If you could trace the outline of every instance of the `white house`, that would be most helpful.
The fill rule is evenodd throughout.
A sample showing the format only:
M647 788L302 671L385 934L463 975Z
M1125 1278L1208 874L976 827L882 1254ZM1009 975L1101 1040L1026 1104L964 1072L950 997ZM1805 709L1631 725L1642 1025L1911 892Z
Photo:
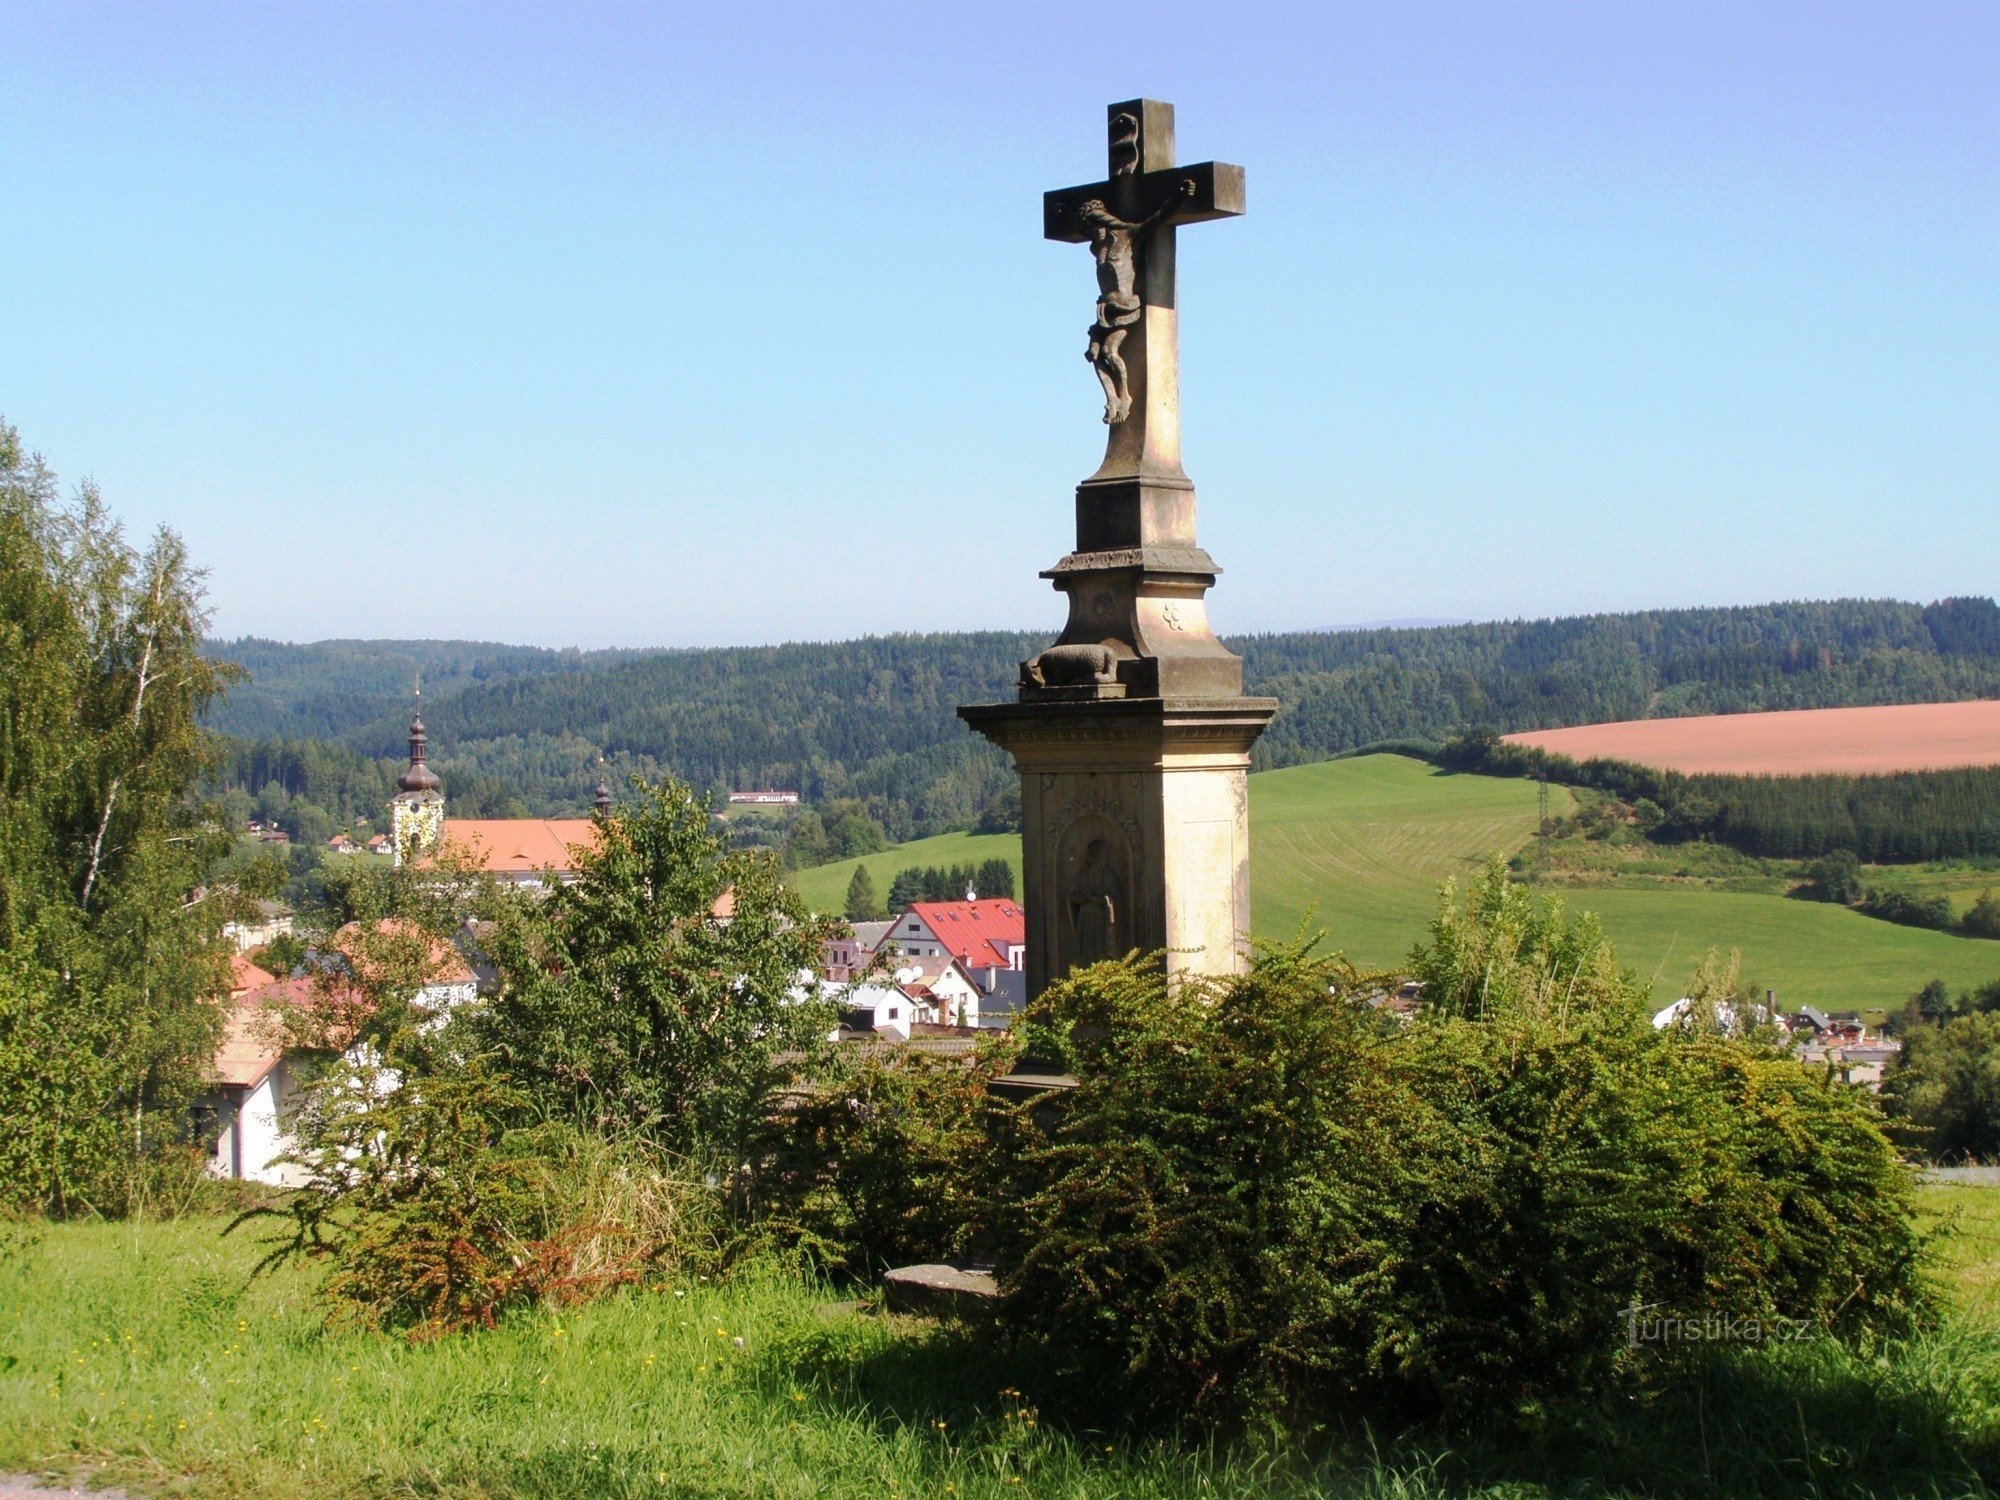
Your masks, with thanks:
M290 909L275 901L259 900L253 903L254 914L224 923L222 931L225 937L231 940L239 953L264 946L279 936L288 936L294 931L294 917Z
M897 987L917 1003L921 1013L914 1018L920 1021L953 1025L978 1026L983 993L958 961L947 954L897 960L892 974Z
M337 974L283 979L231 993L223 1040L212 1063L213 1087L195 1103L199 1133L209 1144L211 1172L218 1176L285 1186L300 1186L305 1176L298 1167L278 1161L294 1145L288 1127L310 1061L327 1057L327 1048L301 1049L287 1032L290 1018L338 1008L345 980ZM411 998L414 1006L431 1013L439 1025L456 1006L472 1002L477 992L473 971L449 943L427 938L430 978ZM335 937L346 940L340 961L365 974L377 958L363 953L358 929L351 924ZM423 937L415 927L391 920L378 924L375 932L388 939ZM342 1055L357 1062L362 1053L350 1045Z
M952 958L981 995L971 1024L1004 1027L1025 1003L1025 916L1019 905L1009 898L992 898L950 902L917 902L893 921L881 944L884 950L912 960Z
M825 992L840 1003L842 1010L839 1027L834 1034L835 1040L843 1033L871 1031L908 1040L913 1022L921 1019L918 1002L898 987L878 983L852 986L828 986Z
M955 958L976 983L981 970L1025 968L1025 916L1019 905L1008 898L948 902L917 902L895 919L882 943L897 953L914 958L948 955Z

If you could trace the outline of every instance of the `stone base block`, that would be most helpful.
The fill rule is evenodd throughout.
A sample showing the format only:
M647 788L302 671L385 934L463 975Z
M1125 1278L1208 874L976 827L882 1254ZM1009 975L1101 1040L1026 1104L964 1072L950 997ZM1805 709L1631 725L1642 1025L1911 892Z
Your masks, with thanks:
M1001 1295L991 1266L974 1264L929 1264L892 1269L883 1276L884 1306L889 1312L939 1317L971 1317L989 1314L996 1308Z

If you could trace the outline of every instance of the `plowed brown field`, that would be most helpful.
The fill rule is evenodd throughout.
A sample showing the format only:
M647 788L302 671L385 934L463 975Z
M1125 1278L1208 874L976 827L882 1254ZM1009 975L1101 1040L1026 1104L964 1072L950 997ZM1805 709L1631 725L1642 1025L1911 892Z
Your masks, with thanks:
M1575 759L1606 758L1692 773L1750 774L1867 773L2000 765L2000 700L1955 703L1789 711L1629 721L1508 735L1507 741L1537 747Z

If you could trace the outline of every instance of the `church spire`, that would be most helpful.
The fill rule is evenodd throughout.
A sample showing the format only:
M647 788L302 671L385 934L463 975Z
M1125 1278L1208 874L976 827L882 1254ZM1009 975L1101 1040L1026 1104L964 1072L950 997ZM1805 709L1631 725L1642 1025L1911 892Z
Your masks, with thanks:
M604 757L600 755L598 761L600 778L595 787L592 805L597 815L601 818L609 815L613 802L612 791L604 778Z
M397 864L435 851L442 839L444 800L438 775L427 766L427 737L420 711L420 679L409 734L409 766L397 782L398 792L390 804L392 850Z
M398 782L399 790L406 793L435 792L441 788L440 778L427 766L427 736L420 712L420 684L415 693L416 706L413 711L408 743L409 753L409 766Z

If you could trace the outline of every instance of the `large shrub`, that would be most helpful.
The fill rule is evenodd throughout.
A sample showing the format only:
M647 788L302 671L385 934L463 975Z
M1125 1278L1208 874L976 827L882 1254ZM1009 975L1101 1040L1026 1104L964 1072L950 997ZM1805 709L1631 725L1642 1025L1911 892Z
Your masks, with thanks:
M1098 965L1050 991L1031 1013L1039 1045L1056 1051L1081 1079L1052 1133L1017 1124L995 1222L1013 1325L1063 1351L1144 1407L1221 1418L1275 1405L1356 1399L1481 1416L1528 1414L1645 1367L1654 1350L1630 1347L1627 1319L1795 1319L1843 1337L1899 1327L1923 1306L1907 1180L1864 1095L1813 1077L1768 1044L1697 1024L1658 1031L1595 926L1538 906L1493 869L1461 905L1450 899L1414 962L1430 1003L1402 1026L1374 1004L1380 984L1297 950L1264 954L1240 980L1171 985L1149 964Z
M940 1055L909 1046L849 1047L829 1058L824 1069L768 1120L767 1136L755 1158L756 1240L802 1251L824 1269L853 1272L955 1257L971 1249L981 1212L981 1162L987 1150L988 1082L1007 1068L1016 1050L1004 1034L985 1041L976 1055Z
M336 1316L425 1338L471 1326L491 1326L507 1309L532 1303L570 1304L663 1271L710 1263L715 1243L714 1195L637 1139L613 1141L557 1119L526 1123L526 1100L481 1062L409 1078L362 1060L343 1067L312 1093L295 1161L311 1175L282 1208L253 1209L247 1220L279 1219L287 1228L268 1261L300 1258L327 1268L323 1289Z
M597 842L578 851L574 878L541 900L505 903L484 946L500 971L501 992L478 1018L479 1035L509 1077L544 1109L613 1135L637 1133L676 1153L715 1152L740 1164L783 1087L830 1031L835 1015L810 986L825 941L839 925L814 917L784 885L768 853L728 850L711 828L708 808L686 786L670 781L637 787L638 798L599 819Z
M831 1014L807 983L826 929L781 888L768 855L728 853L709 830L706 809L684 786L666 782L598 821L596 843L578 852L576 880L540 896L497 888L465 860L445 856L348 883L324 946L338 956L287 1022L291 1043L318 1048L322 1068L296 1115L293 1163L305 1186L278 1215L286 1227L274 1255L321 1261L335 1311L426 1334L491 1322L513 1305L588 1297L664 1267L709 1263L717 1254L726 1193L752 1181L748 1160L829 1027ZM437 1013L427 987L461 960L447 939L468 907L486 915L480 945L499 970L500 994Z
M1990 1161L2000 1157L2000 1013L1981 1010L1934 1024L1920 1024L1905 1028L1904 1049L1883 1080L1883 1101L1912 1147L1939 1161Z

